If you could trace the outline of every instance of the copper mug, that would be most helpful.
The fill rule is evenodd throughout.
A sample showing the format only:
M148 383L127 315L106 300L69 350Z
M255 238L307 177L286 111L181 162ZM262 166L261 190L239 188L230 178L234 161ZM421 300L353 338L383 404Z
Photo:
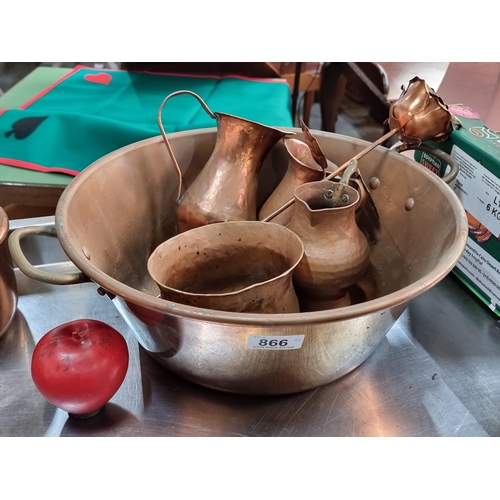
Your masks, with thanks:
M202 308L234 312L276 314L300 312L297 296L293 287L292 275L303 256L304 248L300 238L293 232L281 225L256 221L231 221L207 225L187 231L169 239L158 246L148 260L148 271L160 288L162 298L178 303Z
M4 210L0 207L0 337L5 333L11 322L16 311L18 294L16 280L12 261L8 247L9 220L7 215Z

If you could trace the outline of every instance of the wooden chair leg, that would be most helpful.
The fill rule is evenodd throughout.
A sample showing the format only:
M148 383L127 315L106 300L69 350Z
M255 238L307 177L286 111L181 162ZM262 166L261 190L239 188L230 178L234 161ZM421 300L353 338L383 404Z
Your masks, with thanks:
M364 71L362 67L355 63L345 62L347 63L341 63L342 72L350 82L357 87L364 97L365 101L370 109L370 113L375 119L381 123L388 117L389 106L386 97L383 93L384 88L382 79L380 78L374 82Z
M347 80L342 70L340 63L328 63L324 65L321 81L320 96L320 106L321 112L322 130L330 132L335 132L335 127L341 102L346 86Z
M304 94L303 101L303 109L302 118L307 127L309 127L310 118L312 106L314 102L315 98L315 92L313 91L309 91Z

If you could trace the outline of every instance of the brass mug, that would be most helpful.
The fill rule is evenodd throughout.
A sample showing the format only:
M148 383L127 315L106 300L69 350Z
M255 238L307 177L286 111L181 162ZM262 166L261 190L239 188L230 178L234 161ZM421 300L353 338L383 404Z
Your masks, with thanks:
M8 246L9 221L7 215L4 210L0 207L0 337L5 333L13 318L16 311L18 294L16 280L12 261Z

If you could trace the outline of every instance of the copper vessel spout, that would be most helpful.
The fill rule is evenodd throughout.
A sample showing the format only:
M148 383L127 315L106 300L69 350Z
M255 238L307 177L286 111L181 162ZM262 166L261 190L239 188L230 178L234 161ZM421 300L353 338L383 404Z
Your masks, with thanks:
M314 159L311 149L306 143L291 137L285 137L283 140L289 159L288 167L283 178L272 194L266 201L259 212L259 220L262 220L279 208L293 196L296 187L306 183L320 180L325 177L325 170ZM279 224L286 226L291 220L294 208L290 207L273 219L273 222Z
M231 221L226 223L216 223L194 229L178 235L166 241L156 248L148 261L148 271L159 287L163 298L177 303L215 310L271 314L295 313L300 311L292 280L293 271L302 258L304 250L300 238L293 232L277 224L254 221Z

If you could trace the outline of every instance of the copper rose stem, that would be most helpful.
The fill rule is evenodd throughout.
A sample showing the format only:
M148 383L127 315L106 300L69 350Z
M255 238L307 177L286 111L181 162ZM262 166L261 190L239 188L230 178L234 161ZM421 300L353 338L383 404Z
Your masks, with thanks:
M397 133L399 129L392 129L387 133L376 141L371 144L365 149L343 164L336 170L328 175L324 180L330 180L341 173L347 168L351 161L358 160L367 154L375 148ZM295 199L291 199L286 203L271 214L262 220L262 222L268 222L288 208L294 204Z
M349 160L342 165L335 171L329 174L325 179L330 180L344 171L348 166L352 160L358 160L367 154L371 151L376 147L381 144L394 135L398 132L398 129L392 129L387 133L376 141Z

